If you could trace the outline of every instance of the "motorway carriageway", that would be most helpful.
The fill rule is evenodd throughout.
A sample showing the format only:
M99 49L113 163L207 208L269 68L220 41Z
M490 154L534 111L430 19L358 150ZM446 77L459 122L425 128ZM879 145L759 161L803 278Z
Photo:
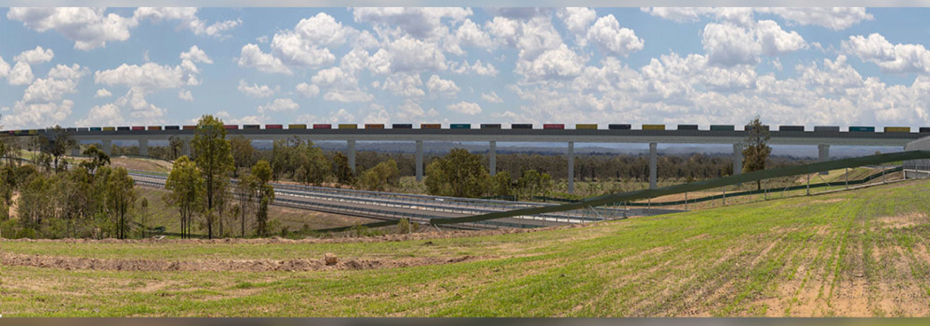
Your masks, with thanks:
M467 216L532 207L549 206L554 204L535 203L434 196L415 195L398 193L380 192L272 183L276 193L275 205L385 220L406 218L423 224L434 218L450 218ZM632 213L621 209L596 208L597 211L590 209L538 215L513 217L459 226L467 228L494 228L509 227L528 228L554 226L627 217ZM139 185L163 188L167 175L131 170L130 174ZM239 181L234 179L234 184Z

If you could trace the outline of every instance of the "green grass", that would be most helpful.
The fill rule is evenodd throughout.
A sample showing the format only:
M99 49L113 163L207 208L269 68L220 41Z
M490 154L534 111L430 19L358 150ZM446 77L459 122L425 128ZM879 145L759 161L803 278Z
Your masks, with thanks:
M358 271L324 270L309 272L131 272L3 266L2 313L8 316L786 316L925 316L930 314L930 239L927 213L930 209L930 182L918 181L822 195L761 202L675 214L602 223L590 227L517 234L459 238L413 241L331 244L212 244L1 242L4 253L124 259L148 258L170 260L319 258L329 251L342 258L458 257L469 254L483 259L461 263Z

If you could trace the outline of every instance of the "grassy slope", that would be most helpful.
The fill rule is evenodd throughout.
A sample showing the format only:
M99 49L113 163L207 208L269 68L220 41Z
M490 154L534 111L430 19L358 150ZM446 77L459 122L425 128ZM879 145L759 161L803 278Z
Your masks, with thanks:
M930 203L930 183L911 182L850 192L756 203L663 216L611 222L585 228L494 236L431 240L433 245L425 246L423 241L338 244L226 244L192 245L28 242L2 242L4 252L106 258L160 257L167 260L315 258L328 251L347 258L382 258L474 255L489 259L465 263L363 271L269 272L123 272L3 266L2 313L12 316L388 316L681 316L685 315L856 316L925 316L930 314L930 257L927 253Z

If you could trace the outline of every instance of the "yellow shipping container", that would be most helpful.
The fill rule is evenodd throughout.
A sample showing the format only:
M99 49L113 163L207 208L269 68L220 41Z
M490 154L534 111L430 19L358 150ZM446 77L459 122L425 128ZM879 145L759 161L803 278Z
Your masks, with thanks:
M384 129L384 124L366 124L365 127L365 129Z
M598 129L598 125L596 124L576 124L575 129L589 129L587 130L594 129L594 130Z
M338 127L338 129L356 129L359 127L355 124L339 124Z
M885 127L884 130L884 132L902 132L909 133L910 131L910 127Z
M665 125L657 124L643 124L642 126L642 130L665 130Z
M307 127L307 125L305 124L289 124L288 127L288 129L306 129Z
M114 127L103 127L102 130L105 131L114 131L117 129Z

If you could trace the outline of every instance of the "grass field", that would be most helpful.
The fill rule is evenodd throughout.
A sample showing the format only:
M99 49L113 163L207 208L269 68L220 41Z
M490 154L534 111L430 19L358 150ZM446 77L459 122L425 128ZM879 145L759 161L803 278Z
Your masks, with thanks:
M338 243L316 240L312 243L185 242L49 241L3 241L2 300L0 307L4 316L927 316L930 312L930 224L930 183L919 181L899 183L853 191L756 203L653 217L607 222L585 227L513 234L393 241ZM210 271L124 271L134 263L189 262L210 266ZM300 271L243 270L231 262L281 266L301 259L319 266ZM56 262L82 260L125 262L117 268L88 269L74 264L70 270L56 267ZM335 266L322 266L319 260L329 251L344 261ZM27 263L34 254L45 258L42 263ZM366 267L350 261L377 261Z

